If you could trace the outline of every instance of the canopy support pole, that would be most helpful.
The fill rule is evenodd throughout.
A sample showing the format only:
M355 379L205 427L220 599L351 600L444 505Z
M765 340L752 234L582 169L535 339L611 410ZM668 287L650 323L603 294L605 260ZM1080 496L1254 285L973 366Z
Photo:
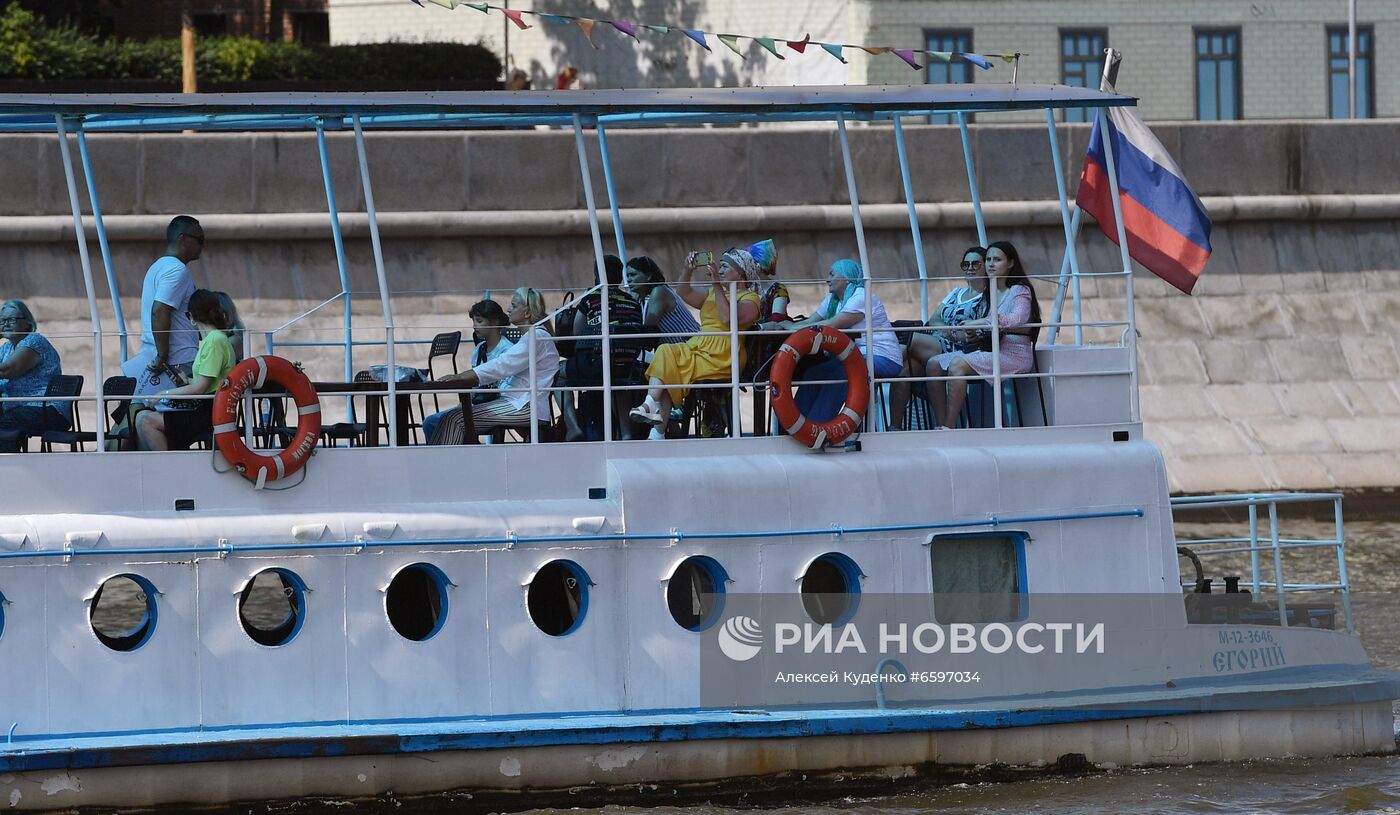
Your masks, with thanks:
M860 208L856 182L844 115L838 112L836 121L856 237L858 251L863 273L862 285L865 289L865 306L864 325L866 365L872 403L873 406L876 394L872 316L874 295L871 285L872 274ZM867 417L867 427L874 427Z
M331 225L331 230L340 281L342 286L344 335L344 381L350 382L354 379L352 298L340 214L336 200L328 155L328 149L323 119L318 118L316 122L316 134L318 151ZM354 396L347 396L347 412L351 422L355 422Z
M397 419L398 407L397 403L395 329L378 224L366 154L364 135L359 114L353 114L352 119L359 167L380 294L386 338L387 386L387 410L390 447L395 447L399 444Z
M66 123L62 114L56 114L54 118L60 143L60 153L62 160L87 297L94 340L94 364L96 403L94 423L96 448L99 452L105 451L104 393L103 346L103 336L92 271L72 160L68 143ZM74 404L72 408L75 414L79 406Z
M595 124L600 153L600 159L610 208L616 246L618 251L618 256L625 262L628 258L620 215L619 204L617 198L604 125L600 118Z
M1135 324L1134 303L1134 281L1121 203L1119 186L1116 171L1114 140L1115 132L1111 127L1105 109L1099 108L1098 113L1103 140L1114 216L1123 274L1125 278L1126 310L1130 356L1130 392L1131 404L1130 417L1132 421L1139 421L1137 330Z
M1060 210L1066 243L1065 259L1070 269L1073 293L1075 324L1075 346L1083 345L1080 290L1080 273L1075 243L1078 229L1077 210L1075 216L1071 216L1063 172L1053 109L1046 108L1045 113L1052 159L1052 166L1056 183ZM1065 287L1063 263L1056 297L1055 322L1059 323L1059 314ZM1050 339L1052 344L1058 325L1052 328Z
M106 229L98 192L95 185L94 176L82 122L77 122L75 129L80 159L83 169L101 255L120 339L119 356L121 363L125 363L129 357L127 328L122 307Z
M956 117L959 128L970 192L979 245L986 248L988 242L982 208L980 195L975 172L965 112L957 111Z
M921 321L927 324L930 316L929 307L928 274L916 208L902 123L902 116L896 115L893 119L894 132L904 194L906 200L915 256L920 283Z
M603 412L603 438L605 442L612 441L613 404L611 386L611 339L609 305L610 291L606 274L602 241L596 205L583 135L583 117L575 112L573 116L575 141L594 251L596 268L600 283L602 344Z

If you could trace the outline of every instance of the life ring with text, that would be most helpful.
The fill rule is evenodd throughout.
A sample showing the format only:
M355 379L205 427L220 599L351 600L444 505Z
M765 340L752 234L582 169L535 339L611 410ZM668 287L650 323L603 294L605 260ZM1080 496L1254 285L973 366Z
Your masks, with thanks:
M773 411L780 424L789 435L804 445L816 449L828 444L836 444L845 440L857 430L869 405L870 392L865 359L847 335L829 326L813 327L799 329L785 339L772 364L770 378L770 389ZM804 356L817 354L823 351L829 352L842 362L847 380L847 396L836 416L826 422L812 422L802 415L793 399L791 386L797 362Z
M320 403L314 387L307 377L288 360L275 356L256 356L245 360L234 367L216 392L213 409L214 440L220 452L231 466L260 489L268 481L285 478L301 469L310 457L319 439L321 428ZM297 406L298 419L296 432L290 445L276 454L269 455L250 450L238 432L238 408L249 391L262 387L268 380L287 390Z

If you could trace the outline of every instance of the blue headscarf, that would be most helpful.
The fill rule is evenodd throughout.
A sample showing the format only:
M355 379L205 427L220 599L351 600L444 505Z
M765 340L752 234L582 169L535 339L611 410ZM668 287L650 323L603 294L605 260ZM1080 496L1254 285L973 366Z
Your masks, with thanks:
M848 259L842 259L835 262L831 267L830 271L846 278L849 282L840 298L831 297L829 306L823 317L830 319L840 312L841 308L855 293L864 286L864 275L861 266L855 261Z

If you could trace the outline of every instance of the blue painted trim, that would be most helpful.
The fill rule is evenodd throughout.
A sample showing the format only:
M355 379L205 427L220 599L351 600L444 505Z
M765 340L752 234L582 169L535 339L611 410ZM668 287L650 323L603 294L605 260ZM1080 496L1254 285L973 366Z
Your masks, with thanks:
M22 737L14 742L27 744L18 751L0 752L0 772L171 764L247 759L396 754L417 752L726 739L787 738L808 736L955 731L1252 710L1271 710L1380 701L1400 696L1400 676L1346 666L1311 666L1214 681L1194 692L1168 691L1156 684L1149 692L1131 693L1121 689L1101 697L1093 706L1072 703L1047 708L1043 698L1013 700L992 709L981 699L975 709L839 709L750 711L706 710L587 715L561 713L524 717L436 720L418 724L396 721L151 732L152 738L138 740L125 733L80 745L72 735L66 739ZM1330 685L1308 687L1297 681L1310 676L1330 676ZM186 741L170 744L170 735L185 735ZM1352 678L1338 682L1339 667Z
M962 522L949 522L763 531L731 532L614 533L593 535L501 536L491 538L367 541L166 547L145 547L114 549L50 550L0 552L0 560L29 558L177 554L233 555L239 553L277 551L305 551L323 549L355 549L397 547L486 545L548 543L583 543L598 542L710 540L818 536L945 529L996 528L1004 524L1022 524L1077 520L1091 520L1145 516L1144 509L1118 511L1001 518L994 516L987 519Z

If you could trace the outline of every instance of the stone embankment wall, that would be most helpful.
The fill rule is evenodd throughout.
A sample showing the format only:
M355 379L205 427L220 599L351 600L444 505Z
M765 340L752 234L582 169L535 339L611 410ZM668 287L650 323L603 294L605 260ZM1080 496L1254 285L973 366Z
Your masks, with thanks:
M1400 230L1400 164L1393 160L1400 122L1155 124L1154 130L1182 164L1216 220L1215 253L1194 298L1180 295L1147 274L1135 276L1145 432L1164 447L1174 490L1400 486ZM368 152L400 339L463 327L470 301L523 284L555 290L590 284L593 252L572 134L559 131L370 134ZM179 211L201 216L210 240L195 278L234 295L253 329L273 329L341 291L314 138L308 134L90 136L117 284L130 327L137 328L141 275L161 247L164 224ZM785 279L820 279L832 260L857 253L839 150L833 129L724 129L612 132L609 139L627 248L677 270L685 251L776 238ZM0 296L26 298L73 368L90 369L92 335L56 137L0 136ZM989 238L1016 241L1030 272L1053 276L1060 267L1065 241L1055 196L1055 169L1043 126L976 126L971 131ZM961 248L976 241L957 129L911 125L906 131L924 250L931 276L954 277ZM884 280L915 277L916 263L890 129L855 127L852 146L873 274ZM344 134L331 135L332 178L344 219L358 340L383 339L383 320L353 145ZM1123 319L1122 278L1086 278L1083 287L1085 320ZM1081 267L1090 273L1119 270L1118 250L1090 225L1080 242ZM278 335L279 340L340 341L338 304ZM1088 132L1085 126L1060 127L1061 173L1073 191ZM917 286L887 282L878 289L897 317L918 316ZM340 376L339 351L304 346L293 352L326 379ZM108 331L115 331L101 256L87 219L99 310ZM607 251L614 251L602 174L592 138L588 142ZM382 360L383 350L356 349L356 368ZM104 341L107 374L116 370L116 340ZM819 292L815 285L798 292L798 306L810 308ZM1116 343L1122 329L1097 329L1090 336ZM422 346L401 346L400 355L417 361ZM1042 304L1054 297L1049 281L1039 287Z

